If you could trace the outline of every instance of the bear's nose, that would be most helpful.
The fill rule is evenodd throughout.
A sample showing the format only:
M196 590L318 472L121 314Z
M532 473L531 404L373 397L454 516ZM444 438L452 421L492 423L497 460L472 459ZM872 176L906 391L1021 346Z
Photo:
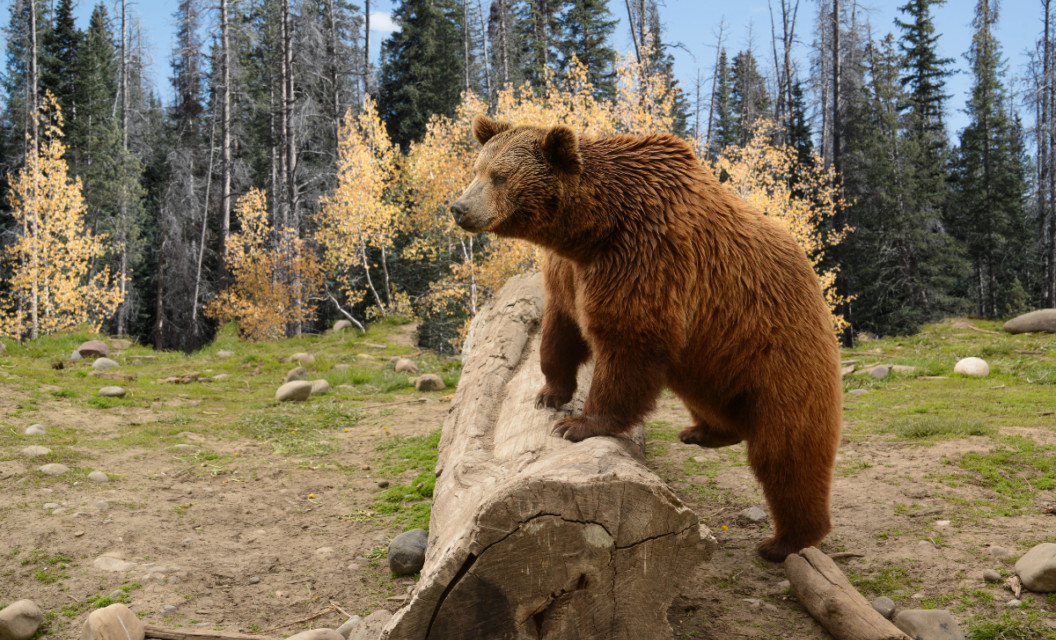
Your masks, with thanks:
M450 207L451 211L454 216L456 222L460 223L463 219L468 213L468 207L460 201L455 201Z

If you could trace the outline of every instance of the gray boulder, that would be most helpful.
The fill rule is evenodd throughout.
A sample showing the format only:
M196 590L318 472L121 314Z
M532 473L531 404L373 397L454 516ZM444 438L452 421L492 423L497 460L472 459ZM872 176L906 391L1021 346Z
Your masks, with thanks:
M285 379L286 382L301 381L306 380L308 376L307 370L303 366L299 366L289 371Z
M970 357L959 360L956 364L954 369L954 373L978 377L986 377L989 373L989 366L987 362L977 357Z
M739 512L738 517L740 519L751 524L759 524L768 520L768 514L760 508L754 506Z
M365 618L351 632L348 640L377 640L384 628L392 618L392 614L386 610L378 610L373 612Z
M347 320L340 320L335 323L333 328L334 332L342 332L351 328L352 326L351 322Z
M1052 333L1056 333L1056 309L1042 309L1019 316L1010 320L1003 325L1003 330L1009 333L1013 334L1041 332Z
M48 455L52 452L49 448L37 445L31 445L21 450L22 455L29 458L39 457Z
M125 605L121 603L116 603L104 608L97 609L90 614L82 627L81 640L144 640L145 634L144 626L137 616Z
M82 343L77 349L77 353L84 358L95 357L107 357L109 354L109 348L104 342L97 340L93 340Z
M871 603L872 608L889 620L891 618L896 607L896 604L891 599L884 596L881 596Z
M362 621L362 617L358 615L353 615L336 630L346 640L347 640L352 630Z
M291 361L297 361L303 365L307 365L314 364L315 358L312 354L302 352L296 353L289 357Z
M330 386L327 380L319 379L311 382L311 395L327 395L330 391Z
M1015 563L1015 570L1023 584L1028 590L1041 593L1047 593L1056 592L1056 543L1042 543L1032 548Z
M877 365L869 370L869 375L876 379L882 379L886 378L889 374L891 370L890 366L884 365Z
M115 368L119 368L120 365L115 361L105 357L99 357L92 365L93 370L102 370Z
M70 359L73 362L77 362L83 360L83 358L79 351L76 350L72 352Z
M45 475L52 476L58 476L69 472L69 468L63 464L55 463L50 463L39 468L39 471Z
M97 483L108 483L110 480L107 474L101 471L94 471L87 475L87 480Z
M895 626L915 640L965 640L965 637L951 614L945 610L910 610L900 611L894 618Z
M446 385L440 377L434 374L426 374L419 377L415 382L415 388L419 391L437 391L446 389Z
M100 388L99 395L105 397L122 397L126 394L126 390L124 388L116 386L109 386Z
M312 382L302 381L293 381L282 385L277 389L275 398L277 402L294 401L304 401L308 399L312 393L313 387Z
M406 358L399 358L395 364L395 371L401 373L417 374L419 370L417 366L410 360Z
M412 575L419 572L423 568L428 541L428 532L421 529L416 529L402 533L395 537L389 544L387 557L390 570L399 575Z
M42 622L44 617L42 611L33 601L23 599L15 602L0 611L0 640L27 640L34 635Z
M25 432L24 430L25 435L46 435L46 430L44 426L40 424L35 424L26 428Z

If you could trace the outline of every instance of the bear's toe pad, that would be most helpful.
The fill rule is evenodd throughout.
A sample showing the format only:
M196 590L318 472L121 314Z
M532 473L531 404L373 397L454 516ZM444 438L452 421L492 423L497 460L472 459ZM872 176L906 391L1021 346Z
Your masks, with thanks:
M562 419L556 422L551 431L552 435L574 442L578 442L591 437L606 435L613 435L619 432L619 429L615 429L605 421L593 416L576 416Z

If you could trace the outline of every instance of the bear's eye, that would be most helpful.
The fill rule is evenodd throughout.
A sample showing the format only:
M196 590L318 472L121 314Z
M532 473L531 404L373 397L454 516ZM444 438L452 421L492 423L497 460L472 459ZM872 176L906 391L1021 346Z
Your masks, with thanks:
M494 186L501 186L505 184L507 180L504 176L497 175L492 177L492 182Z

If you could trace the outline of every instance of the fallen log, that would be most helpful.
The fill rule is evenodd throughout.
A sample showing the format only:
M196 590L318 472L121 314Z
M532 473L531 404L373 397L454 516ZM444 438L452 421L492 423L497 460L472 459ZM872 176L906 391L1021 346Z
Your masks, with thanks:
M838 640L912 640L875 610L849 582L832 559L813 546L790 556L785 560L785 567L792 593L810 614Z
M153 625L144 625L145 638L151 638L159 640L279 640L279 638L259 635L250 635L228 632L221 632L209 630L180 630L160 627Z
M472 323L463 358L463 374L440 440L436 484L425 566L410 602L396 613L380 637L386 640L582 639L627 640L671 638L667 612L682 580L711 555L716 544L708 529L644 464L644 432L640 425L629 436L592 438L575 444L549 435L550 425L562 415L561 411L535 409L535 394L544 382L538 359L543 304L541 275L514 277ZM572 410L579 411L590 382L590 370L583 370Z

